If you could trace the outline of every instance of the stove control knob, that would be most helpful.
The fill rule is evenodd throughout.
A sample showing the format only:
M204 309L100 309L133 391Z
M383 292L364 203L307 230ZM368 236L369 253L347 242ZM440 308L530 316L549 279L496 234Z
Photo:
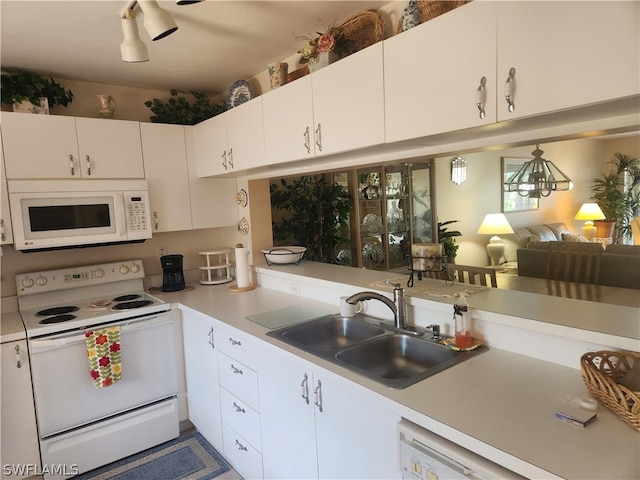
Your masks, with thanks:
M131 267L131 272L134 273L138 273L140 271L140 267L139 265L134 263Z
M128 273L129 273L129 267L125 265L122 265L119 270L120 273L124 275Z
M37 278L35 281L36 285L41 286L45 286L48 282L47 278L41 275L37 277Z
M102 269L98 269L95 271L95 275L97 278L101 278L105 276L105 271Z
M23 288L29 288L33 287L35 282L34 281L33 279L29 277L24 277L21 283Z

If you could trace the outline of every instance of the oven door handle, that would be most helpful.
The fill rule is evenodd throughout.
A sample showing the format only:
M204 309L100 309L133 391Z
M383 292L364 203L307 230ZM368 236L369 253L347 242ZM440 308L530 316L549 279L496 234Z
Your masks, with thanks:
M171 316L169 312L164 312L161 314L127 320L111 324L99 325L86 328L80 331L69 332L30 340L30 345L32 353L38 353L38 351L48 350L72 344L82 343L86 341L85 333L94 330L113 327L120 326L121 330L120 334L146 327L141 324L153 321L158 325L171 322Z

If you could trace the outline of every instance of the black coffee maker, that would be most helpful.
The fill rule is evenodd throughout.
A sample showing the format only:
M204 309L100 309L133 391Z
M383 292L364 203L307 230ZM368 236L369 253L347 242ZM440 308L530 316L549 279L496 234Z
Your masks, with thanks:
M170 292L183 290L185 287L185 283L183 269L183 255L165 255L160 258L163 271L163 283L161 290L165 292Z

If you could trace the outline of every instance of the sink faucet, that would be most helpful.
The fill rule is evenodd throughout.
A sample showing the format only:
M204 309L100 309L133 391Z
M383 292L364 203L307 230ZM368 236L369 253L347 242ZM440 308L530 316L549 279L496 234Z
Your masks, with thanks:
M404 291L401 285L387 280L387 283L394 287L394 298L392 302L388 297L378 293L370 291L364 291L355 294L346 299L346 303L355 304L360 301L371 300L378 300L386 304L391 309L394 314L395 327L403 329L407 328L406 307L404 296Z

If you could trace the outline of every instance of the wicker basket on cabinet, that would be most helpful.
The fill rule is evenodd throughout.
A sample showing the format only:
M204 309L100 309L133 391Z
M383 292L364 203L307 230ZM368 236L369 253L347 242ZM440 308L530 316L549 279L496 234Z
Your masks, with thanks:
M597 351L584 354L581 358L581 363L582 376L587 388L592 396L632 427L640 431L640 392L632 390L617 382L630 370L631 370L636 362L640 362L640 353L628 351Z
M382 19L376 11L371 10L367 10L356 13L343 22L340 26L344 33L345 38L354 42L355 46L355 51L359 51L382 40L384 35Z

